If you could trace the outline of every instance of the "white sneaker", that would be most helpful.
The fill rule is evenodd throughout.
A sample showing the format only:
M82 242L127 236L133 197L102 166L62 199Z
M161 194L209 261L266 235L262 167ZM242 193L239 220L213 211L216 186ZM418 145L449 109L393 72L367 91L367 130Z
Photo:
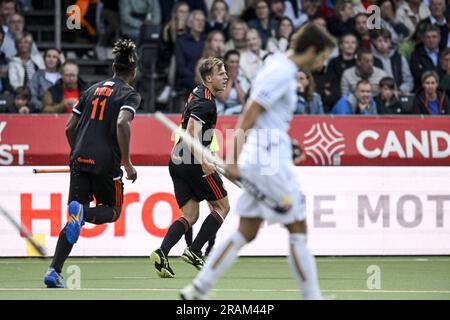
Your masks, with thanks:
M161 104L165 104L168 102L169 98L170 97L172 92L172 88L170 86L166 85L160 95L158 96L157 101L157 102Z
M180 293L180 298L183 300L208 300L208 298L207 294L203 293L200 292L193 284L189 284L189 285L182 289Z

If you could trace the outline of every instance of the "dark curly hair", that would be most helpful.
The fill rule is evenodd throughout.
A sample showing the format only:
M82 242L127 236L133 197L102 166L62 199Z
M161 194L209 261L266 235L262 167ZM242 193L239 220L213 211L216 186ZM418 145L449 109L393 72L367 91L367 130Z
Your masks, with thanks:
M120 39L115 43L112 51L115 56L114 60L115 70L118 75L127 75L134 71L137 66L138 59L136 51L136 46L134 42L128 39Z

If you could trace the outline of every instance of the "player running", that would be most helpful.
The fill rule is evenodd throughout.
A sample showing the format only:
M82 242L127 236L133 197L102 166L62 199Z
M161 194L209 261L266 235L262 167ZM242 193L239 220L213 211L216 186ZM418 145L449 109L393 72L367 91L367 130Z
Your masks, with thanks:
M205 243L216 234L229 211L229 204L227 194L222 181L215 169L214 165L209 162L200 154L192 153L189 146L180 139L173 149L169 163L169 170L174 186L175 196L178 204L182 211L182 216L171 225L163 240L160 248L150 254L150 258L159 276L163 278L173 278L175 274L169 264L168 255L171 249L180 239L196 222L199 216L199 202L207 200L212 210L203 223L196 237L190 246L186 248L181 257L184 261L192 265L199 270L205 264L201 251ZM216 124L217 114L215 99L216 92L225 90L228 77L223 62L216 58L208 58L201 61L198 69L203 83L195 88L188 98L182 118L182 128L195 139L199 140L205 147L209 148L213 139L213 130Z
M266 194L270 195L280 203L291 204L291 210L284 214L279 214L268 208L244 191L237 202L236 211L240 218L239 229L225 241L213 249L205 265L190 285L181 290L181 299L206 299L208 293L218 280L236 259L240 249L255 238L262 222L283 224L289 232L289 264L305 299L322 299L318 282L315 261L306 244L306 213L301 201L301 192L296 180L292 156L292 145L288 130L296 105L296 75L299 67L305 70L313 71L321 67L334 46L331 36L323 28L309 24L294 34L290 49L286 54L278 53L268 58L263 68L258 74L254 82L249 100L243 113L239 118L236 128L238 133L254 128L248 136L244 145L238 143L238 134L234 138L234 145L228 148L229 158L234 163L226 165L226 171L232 180L241 175L254 183ZM271 132L276 131L276 135L269 135L269 139L261 139L259 132ZM273 159L273 154L277 163L264 163L258 159Z
M81 228L85 222L100 224L115 222L120 216L123 198L122 169L119 167L122 159L128 180L136 181L137 173L131 162L130 155L130 124L140 104L141 98L137 92L130 84L136 76L137 58L135 44L129 40L119 40L113 49L115 56L112 68L114 74L113 78L95 84L84 92L75 106L66 126L66 136L71 148L70 161L69 219L59 236L53 260L44 278L44 283L50 288L64 288L61 272L65 261L79 237ZM96 207L88 207L94 196L96 201Z

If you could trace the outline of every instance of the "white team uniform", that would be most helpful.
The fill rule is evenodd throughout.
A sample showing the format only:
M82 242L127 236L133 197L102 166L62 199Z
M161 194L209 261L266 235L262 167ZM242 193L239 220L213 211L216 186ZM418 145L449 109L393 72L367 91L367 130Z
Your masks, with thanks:
M270 224L275 223L290 224L296 221L303 221L306 216L299 185L295 177L291 140L288 134L289 125L295 109L297 98L296 89L297 85L296 74L298 69L295 63L281 53L276 53L266 59L265 64L256 77L251 90L250 99L261 105L266 110L258 116L252 131L248 136L238 160L240 174L254 183L261 191L270 196L279 203L292 203L292 209L284 214L277 213L263 204L248 193L244 191L237 201L236 212L240 217L260 217Z

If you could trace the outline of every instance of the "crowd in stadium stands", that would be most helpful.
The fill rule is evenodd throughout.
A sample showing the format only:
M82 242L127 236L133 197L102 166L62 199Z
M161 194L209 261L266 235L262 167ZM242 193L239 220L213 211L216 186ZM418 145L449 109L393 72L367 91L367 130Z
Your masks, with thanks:
M296 114L420 114L431 115L450 114L450 1L442 0L181 0L75 0L70 3L80 5L82 17L82 26L95 42L97 59L102 60L109 56L112 44L120 37L132 38L139 46L146 42L142 35L145 26L157 26L158 31L155 78L160 82L155 93L155 102L162 111L177 97L183 97L199 83L196 67L202 57L214 56L224 59L229 78L226 90L216 96L219 115L239 114L251 89L251 84L265 60L273 54L287 51L292 33L310 22L326 28L336 39L337 46L322 69L312 74L306 70L298 70L298 98ZM27 12L33 9L33 0L0 0L0 113L65 113L70 111L80 94L86 88L75 62L65 59L61 50L50 48L41 53L28 30L25 19ZM94 6L96 11L96 21L88 20L87 11ZM171 111L182 112L182 103Z

